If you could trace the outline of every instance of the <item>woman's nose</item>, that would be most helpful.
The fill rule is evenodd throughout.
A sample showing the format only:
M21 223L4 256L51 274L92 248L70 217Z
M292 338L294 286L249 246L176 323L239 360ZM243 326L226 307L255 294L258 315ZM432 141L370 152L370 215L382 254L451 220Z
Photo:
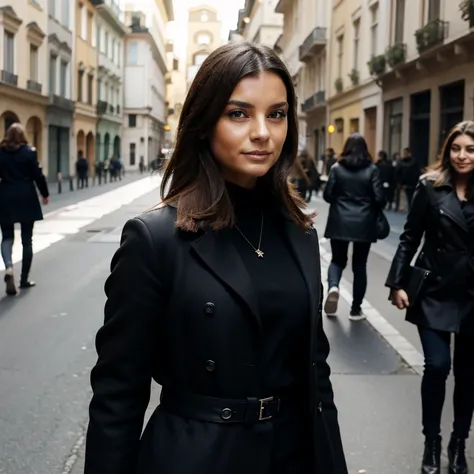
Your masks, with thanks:
M267 140L269 137L269 132L266 121L266 118L258 118L256 119L255 119L252 125L251 135L251 139L254 140Z

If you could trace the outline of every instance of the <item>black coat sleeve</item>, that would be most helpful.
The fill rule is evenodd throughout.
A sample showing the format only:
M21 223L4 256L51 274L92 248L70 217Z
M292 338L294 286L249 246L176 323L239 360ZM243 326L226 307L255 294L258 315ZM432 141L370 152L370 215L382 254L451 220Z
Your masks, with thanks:
M329 174L327 182L324 189L323 196L324 200L329 203L330 203L334 200L334 196L336 181L336 175L335 166L333 166L330 171Z
M385 285L390 288L395 289L399 289L403 288L410 264L419 247L426 228L426 216L428 212L429 204L426 185L423 181L419 181L414 193L413 199L407 217L403 234L402 232L397 250L393 259Z
M93 395L89 410L90 418L86 442L85 474L129 474L135 472L141 433L146 409L149 404L153 365L155 361L158 329L158 319L163 308L162 288L156 269L159 264L156 250L148 228L139 217L127 222L124 228L120 246L112 260L111 273L105 284L106 301L104 326L97 332L96 343L98 360L90 375Z
M378 207L383 208L385 204L385 195L383 191L382 183L380 177L380 171L378 167L374 166L373 172L371 176L371 182L374 195L374 199Z
M42 168L38 161L37 156L37 151L32 148L29 161L29 171L31 179L35 182L41 195L45 198L49 197L49 191L46 179L43 173Z

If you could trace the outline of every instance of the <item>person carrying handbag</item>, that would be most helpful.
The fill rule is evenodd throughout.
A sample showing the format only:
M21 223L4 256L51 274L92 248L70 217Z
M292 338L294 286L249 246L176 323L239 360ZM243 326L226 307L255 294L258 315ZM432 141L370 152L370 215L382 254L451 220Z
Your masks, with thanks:
M401 310L406 309L406 320L417 325L425 358L425 365L421 388L423 433L426 438L421 470L422 474L439 474L441 451L441 417L445 396L446 380L451 368L450 334L455 333L453 368L455 380L453 429L448 446L449 474L466 474L468 470L465 454L465 442L469 434L474 408L474 312L474 121L465 121L458 124L452 129L443 146L440 162L421 178L416 188L403 232L386 281L386 286L390 288L392 304ZM414 266L410 263L417 252L424 236L423 246Z

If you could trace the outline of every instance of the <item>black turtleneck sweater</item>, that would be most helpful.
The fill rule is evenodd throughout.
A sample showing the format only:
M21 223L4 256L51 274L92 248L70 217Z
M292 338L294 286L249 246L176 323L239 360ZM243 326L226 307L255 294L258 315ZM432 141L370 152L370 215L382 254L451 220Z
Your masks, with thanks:
M260 315L263 329L263 338L261 342L259 364L262 397L277 395L288 388L297 387L306 382L309 344L309 308L308 291L305 281L289 245L284 230L284 216L275 200L259 189L247 189L228 183L228 189L235 209L238 227L254 247L258 247L263 214L263 226L261 249L264 253L264 258L258 258L255 251L235 227L232 233L234 243L250 275L258 298Z

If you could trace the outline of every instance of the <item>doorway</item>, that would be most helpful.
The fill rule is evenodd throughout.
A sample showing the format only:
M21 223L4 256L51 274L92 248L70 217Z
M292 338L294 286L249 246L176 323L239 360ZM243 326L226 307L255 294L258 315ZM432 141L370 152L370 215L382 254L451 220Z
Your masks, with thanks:
M376 152L375 148L376 146L376 133L377 111L377 107L372 107L364 110L365 119L364 130L364 135L370 155L375 158Z
M451 129L455 126L455 125L463 120L464 114L465 84L464 80L446 85L440 87L440 123L439 146L440 150Z
M430 133L430 121L431 99L431 91L427 90L416 94L413 94L410 99L411 103L410 132L410 148L413 156L417 161L419 165L422 169L428 165L429 161Z

